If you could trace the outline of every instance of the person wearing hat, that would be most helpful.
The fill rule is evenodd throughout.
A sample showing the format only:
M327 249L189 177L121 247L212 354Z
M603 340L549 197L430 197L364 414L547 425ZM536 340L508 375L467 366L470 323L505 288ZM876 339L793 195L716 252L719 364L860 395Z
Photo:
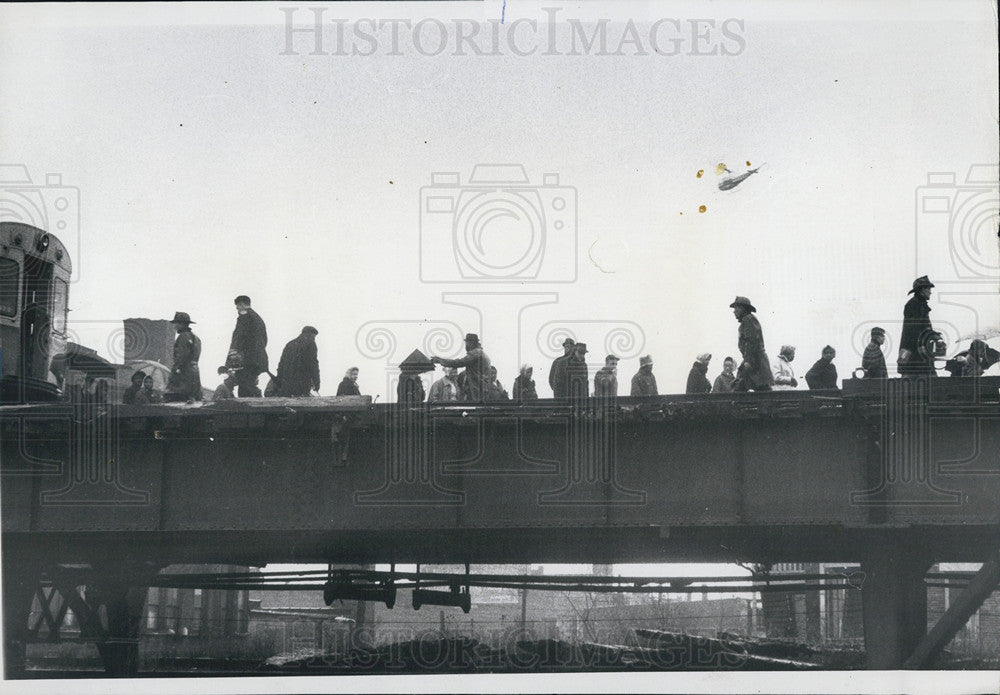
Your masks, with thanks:
M525 402L538 400L536 388L533 378L533 367L529 364L523 364L520 368L518 377L516 377L512 385L512 399L517 402Z
M198 364L201 352L201 340L190 330L193 322L187 313L177 311L172 321L177 332L173 352L173 363L164 398L168 402L191 402L202 399L200 376Z
M594 380L594 396L598 398L615 398L618 394L617 365L620 360L615 354L607 354L605 361L605 366L600 369L595 375Z
M133 373L131 377L131 383L129 387L124 390L122 397L122 404L134 405L136 396L142 388L145 373L140 370Z
M884 355L881 347L885 341L885 330L880 327L872 327L870 334L870 341L864 351L862 359L862 369L864 373L862 378L871 379L883 379L888 377L887 369Z
M734 311L734 315L740 324L739 329L738 346L744 361L739 367L733 389L742 392L751 390L758 391L770 391L773 384L773 378L770 361L766 352L761 326L754 314L756 310L748 298L738 295L730 306Z
M654 396L658 395L658 391L655 377L652 372L653 360L649 354L640 358L640 370L632 377L630 396Z
M736 366L734 358L728 356L724 359L723 366L723 371L717 376L713 385L712 393L731 393L733 390L733 384L735 380L735 372Z
M774 379L774 390L791 390L797 388L798 383L793 369L791 363L795 357L795 346L789 345L782 345L777 361L772 366L772 371Z
M561 375L562 379L556 383L559 394L565 394L560 397L576 400L589 398L589 371L586 359L588 351L586 343L576 342L571 353L564 364L564 369Z
M930 308L928 302L931 296L931 289L935 286L926 275L915 279L908 294L913 294L904 307L904 320L900 340L897 367L901 376L929 375L935 377L934 356L928 349L928 343L936 336L929 318Z
M686 394L705 394L710 393L712 387L707 377L708 366L711 359L711 353L704 353L698 355L689 372L686 388Z
M268 371L269 365L266 351L267 339L266 327L264 321L251 307L251 299L245 295L239 295L234 301L238 315L236 326L233 333L226 366L237 368L236 380L238 397L261 397L261 392L257 385L260 374Z
M460 400L466 402L482 402L486 391L490 384L489 374L491 365L490 359L483 349L476 334L470 333L465 336L466 355L461 358L451 359L432 356L429 362L447 367L464 368L459 377L460 391Z
M311 326L305 326L297 337L287 343L283 350L276 373L277 395L283 397L296 397L309 396L312 390L318 391L320 387L320 375L315 338L318 333L317 329Z
M833 361L836 355L835 349L828 345L823 348L821 357L808 371L805 376L806 381L810 390L837 389L838 374Z
M564 398L568 397L566 374L566 365L574 352L575 342L572 338L567 337L563 342L564 354L554 360L550 368L549 383L553 393L553 398Z
M411 406L420 404L424 401L425 393L421 374L434 370L433 358L430 359L419 350L413 350L400 364L400 376L397 386L397 404Z

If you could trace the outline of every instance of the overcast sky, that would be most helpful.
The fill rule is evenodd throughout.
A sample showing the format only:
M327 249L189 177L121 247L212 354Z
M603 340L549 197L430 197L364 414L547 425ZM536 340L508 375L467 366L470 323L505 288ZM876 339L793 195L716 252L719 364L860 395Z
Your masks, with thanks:
M995 175L966 184L970 165L998 161L996 16L990 2L705 4L604 2L508 2L328 4L322 18L321 56L309 31L313 5L163 6L153 4L73 7L0 6L0 148L3 163L25 164L37 184L52 172L80 192L79 225L71 215L64 237L75 260L69 327L79 341L118 361L113 334L125 316L170 318L176 309L191 313L203 343L202 380L212 386L235 322L234 296L248 293L269 327L272 370L283 346L306 324L317 326L325 394L332 394L346 367L360 366L362 391L388 398L386 369L415 348L457 356L464 332L478 332L508 388L521 362L534 363L542 397L552 349L566 329L588 344L595 370L607 351L619 352L623 394L642 354L652 353L661 392L681 392L695 355L711 351L713 378L725 354L736 355L737 326L728 305L738 293L754 300L772 359L784 343L796 344L800 374L832 344L842 378L857 366L871 325L887 327L890 370L907 292L914 277L929 273L938 286L932 318L951 341L998 326ZM471 213L469 176L479 163L521 163L531 184L542 186L545 174L558 173L558 184L521 194L522 208L493 202ZM477 262L507 265L525 254L540 261L503 282ZM764 166L732 190L719 191L718 163L737 173ZM422 192L434 172L457 172L460 183ZM954 172L955 183L921 194L932 172ZM429 197L453 201L453 213L423 214ZM584 47L600 18L608 45ZM921 196L929 196L952 211L925 213ZM455 243L470 261L463 279L455 257ZM473 28L482 56L459 38Z

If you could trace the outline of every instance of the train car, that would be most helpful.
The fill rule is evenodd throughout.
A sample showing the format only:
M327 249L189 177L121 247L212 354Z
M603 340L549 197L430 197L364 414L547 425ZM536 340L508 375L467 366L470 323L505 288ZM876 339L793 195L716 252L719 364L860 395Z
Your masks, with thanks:
M57 237L31 225L15 222L0 222L0 403L18 403L55 400L59 398L65 377L66 332L71 261L66 249Z

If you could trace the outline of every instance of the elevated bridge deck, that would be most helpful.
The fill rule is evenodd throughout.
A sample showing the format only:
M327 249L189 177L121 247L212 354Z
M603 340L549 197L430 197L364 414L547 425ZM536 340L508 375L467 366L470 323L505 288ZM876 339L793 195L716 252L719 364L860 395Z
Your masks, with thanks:
M542 400L528 405L372 406L367 398L262 399L142 407L45 405L0 409L4 553L54 553L63 561L83 562L108 555L171 562L363 561L448 562L762 561L854 560L865 543L888 535L924 546L942 560L976 560L997 544L1000 515L1000 410L996 378L848 383L848 391L619 398L612 405L594 399L576 404Z

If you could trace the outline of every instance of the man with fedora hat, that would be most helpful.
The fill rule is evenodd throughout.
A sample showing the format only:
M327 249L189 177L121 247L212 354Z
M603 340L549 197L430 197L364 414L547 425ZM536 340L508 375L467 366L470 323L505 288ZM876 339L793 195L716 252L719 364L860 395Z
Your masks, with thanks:
M459 377L460 395L460 400L467 402L480 402L484 401L484 395L491 382L489 377L491 362L481 345L477 334L470 333L465 336L466 355L461 358L451 359L432 356L429 362L447 367L465 368Z
M320 375L315 338L318 333L317 329L311 326L305 326L297 337L287 343L282 353L276 375L278 396L287 397L309 396L312 390L318 391L320 387Z
M900 341L897 366L900 375L907 376L923 375L936 376L933 353L930 348L930 342L937 337L929 318L930 308L928 302L931 296L931 289L935 286L926 275L915 279L908 294L913 294L904 307L904 319Z
M563 341L564 354L553 361L550 369L549 380L550 388L552 389L554 398L564 398L568 397L566 374L566 365L574 351L575 343L574 339L568 337Z
M747 297L738 296L730 306L734 311L734 316L740 323L739 329L738 346L743 358L743 362L738 369L737 376L733 386L733 391L770 391L774 380L769 359L766 352L760 323L754 315L756 309Z
M173 349L173 365L164 396L166 402L191 402L202 399L200 376L198 364L201 351L201 341L191 330L192 321L188 313L177 311L171 322L175 327L177 335Z
M872 327L870 334L870 342L865 348L862 359L862 369L864 373L862 378L870 379L874 379L878 378L883 379L888 377L887 369L884 355L881 348L882 345L885 341L885 330L880 327Z
M251 307L251 299L245 295L239 295L234 301L238 315L237 321L232 337L226 366L238 369L236 376L238 397L260 397L261 393L257 383L260 374L269 370L268 357L266 352L267 338L266 326L262 318Z

